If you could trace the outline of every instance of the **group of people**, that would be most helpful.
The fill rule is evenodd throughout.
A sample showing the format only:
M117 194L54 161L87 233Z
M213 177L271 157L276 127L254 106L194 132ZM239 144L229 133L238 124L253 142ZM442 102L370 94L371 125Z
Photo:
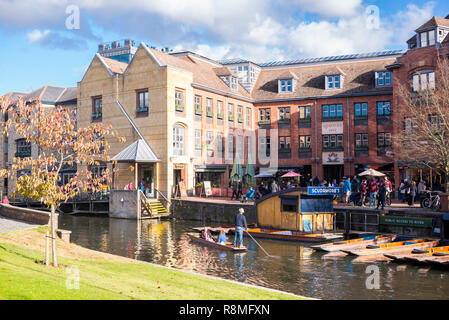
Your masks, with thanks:
M235 229L234 246L243 247L243 230L247 231L248 228L246 218L244 215L244 209L241 207L235 217ZM204 227L201 233L201 238L206 240L215 242L214 238L207 227ZM220 244L226 244L227 240L226 238L226 234L225 230L221 229L218 238L216 242Z
M282 181L278 184L275 179L273 179L267 183L261 182L256 191L251 185L247 192L243 195L243 184L240 178L237 180L233 180L231 184L233 192L232 193L231 200L235 199L243 202L247 202L264 196L271 193L275 193L282 190L294 188L298 186L290 181L286 182Z
M424 180L420 180L418 184L413 180L403 179L401 182L398 189L398 197L403 203L408 202L408 205L413 206L415 201L420 201L421 195L422 197L427 189L426 183Z
M363 207L369 196L369 207L375 206L378 210L380 206L383 211L388 198L390 200L390 195L393 190L392 184L387 175L381 178L372 177L368 179L361 179L355 175L352 180L348 177L344 177L340 186L343 187L344 195L344 202L348 204L352 202L357 203L360 199Z

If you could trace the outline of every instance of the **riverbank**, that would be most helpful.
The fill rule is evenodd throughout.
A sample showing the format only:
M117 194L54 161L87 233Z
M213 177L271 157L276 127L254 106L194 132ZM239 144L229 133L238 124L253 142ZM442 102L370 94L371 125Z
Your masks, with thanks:
M45 231L47 227L41 227L36 229L17 231L0 235L0 299L46 299L53 300L80 299L84 300L95 299L103 300L116 299L182 300L186 299L239 300L302 299L302 297L259 287L251 286L160 266L145 262L126 258L84 248L74 244L66 243L58 239L57 245L60 268L46 267L40 263L45 258ZM79 289L77 289L77 272L79 276Z

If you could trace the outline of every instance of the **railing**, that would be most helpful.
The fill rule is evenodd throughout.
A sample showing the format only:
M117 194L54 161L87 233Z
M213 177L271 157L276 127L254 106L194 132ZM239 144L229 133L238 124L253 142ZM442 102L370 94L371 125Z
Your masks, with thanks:
M153 189L157 192L158 196L156 197L159 199L158 195L159 196L162 198L164 203L163 204L167 211L168 212L170 212L171 201L160 191L156 188Z
M138 191L140 199L141 205L142 205L144 210L148 213L148 215L152 216L152 213L151 208L144 193L139 189ZM142 211L141 209L140 216L141 217L143 209Z

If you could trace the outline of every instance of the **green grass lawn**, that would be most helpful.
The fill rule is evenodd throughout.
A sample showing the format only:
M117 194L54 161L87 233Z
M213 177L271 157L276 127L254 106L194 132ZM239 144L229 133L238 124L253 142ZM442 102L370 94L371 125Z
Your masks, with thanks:
M44 255L42 251L17 245L8 241L3 241L0 236L0 299L55 299L59 300L72 299L175 299L228 299L232 300L249 299L253 300L270 299L299 299L299 297L210 278L152 265L147 263L121 259L117 261L108 261L101 259L90 260L67 254L67 256L58 255L60 268L48 267L36 262L42 260ZM72 278L76 275L69 267L75 267L79 272L79 289L74 288L70 289L75 283ZM37 237L42 237L41 232L34 230L27 233L34 232ZM19 236L21 231L13 233ZM76 248L79 246L64 244ZM97 254L94 250L91 255Z

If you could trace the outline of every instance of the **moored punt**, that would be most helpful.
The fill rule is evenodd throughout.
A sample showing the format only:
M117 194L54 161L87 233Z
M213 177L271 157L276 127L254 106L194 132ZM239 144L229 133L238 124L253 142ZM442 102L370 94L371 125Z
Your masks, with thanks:
M394 241L397 236L395 235L375 235L366 237L348 240L340 241L335 242L326 244L311 246L312 249L320 251L334 252L337 251L354 249L361 248L368 245L373 244L380 244ZM342 254L345 255L345 253Z
M413 250L412 254L405 257L404 256L404 260L408 262L419 263L429 263L429 261L435 258L449 256L449 246L444 246L440 247L436 247L419 250L417 249Z
M219 226L215 226L207 227L210 232L213 233L218 233L222 230L223 230L227 233L228 231L232 229L233 230L235 226L233 225L223 225ZM192 229L198 232L199 232L203 231L205 227L194 227ZM247 224L248 228L252 228L256 227L256 224L254 223L250 224Z
M245 247L235 247L232 242L227 242L224 244L218 243L214 241L209 241L201 238L200 234L198 233L187 233L187 234L191 240L201 244L213 247L218 249L223 250L238 252L242 252L247 250L247 248Z
M322 242L331 241L337 239L343 239L343 233L310 233L297 231L283 230L278 230L258 228L248 228L248 233L253 237L269 239L276 240L281 240L303 242ZM231 232L234 232L234 229L230 229ZM244 233L245 237L247 234L245 231Z
M387 253L395 253L407 251L417 248L427 248L432 247L438 245L439 240L429 239L413 239L415 240L392 242L376 245L369 245L364 248L360 249L350 250L341 250L351 255L362 256L380 256L385 257L384 254Z
M433 266L442 267L449 267L449 256L430 256L426 258L428 259L423 260L423 262L429 264Z

